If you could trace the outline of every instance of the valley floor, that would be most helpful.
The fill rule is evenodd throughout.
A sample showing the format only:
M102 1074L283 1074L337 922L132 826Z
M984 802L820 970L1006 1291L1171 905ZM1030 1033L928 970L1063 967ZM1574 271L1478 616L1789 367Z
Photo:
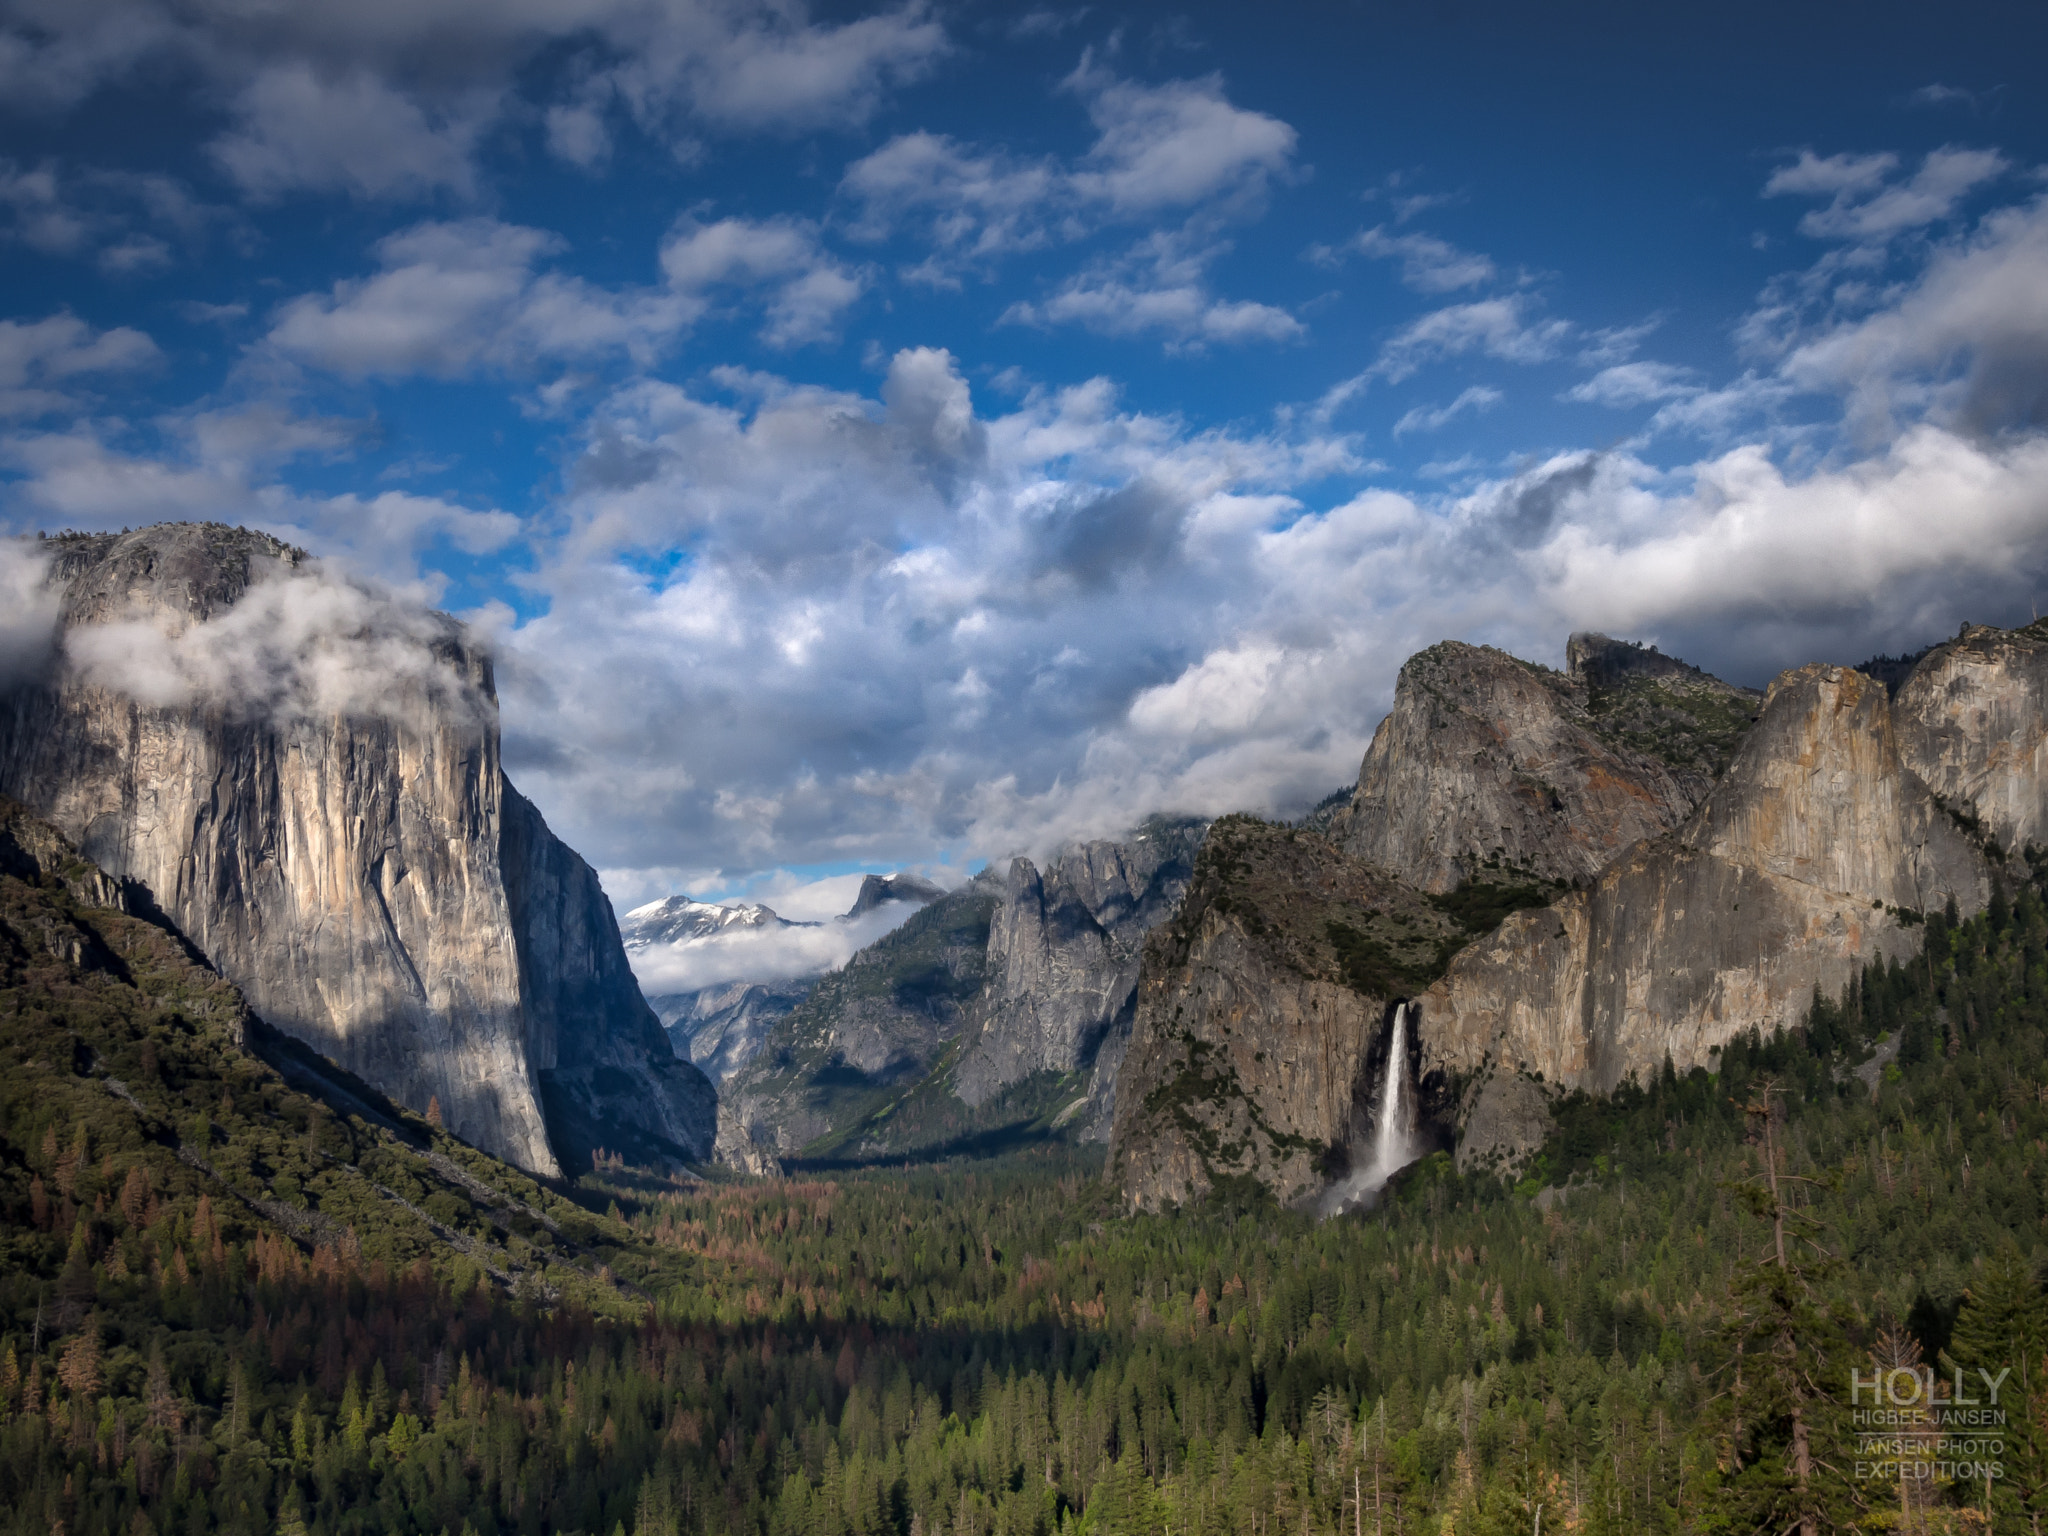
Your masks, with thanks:
M1176 1213L1128 1216L1093 1152L1050 1138L980 1156L762 1180L661 1178L611 1161L561 1190L510 1175L401 1112L331 1106L240 1049L231 1004L143 924L7 878L0 1032L0 1532L583 1533L612 1536L1381 1536L1401 1532L1915 1530L2033 1531L2048 1494L2048 1314L2038 1274L2048 1241L2048 913L2033 885L1968 922L1931 918L1922 956L1868 972L1794 1034L1732 1045L1715 1074L1671 1075L1607 1099L1571 1098L1529 1178L1462 1177L1442 1155L1408 1169L1377 1210L1319 1222L1243 1186ZM1863 1435L1851 1376L1918 1365L2002 1378L1997 1436Z

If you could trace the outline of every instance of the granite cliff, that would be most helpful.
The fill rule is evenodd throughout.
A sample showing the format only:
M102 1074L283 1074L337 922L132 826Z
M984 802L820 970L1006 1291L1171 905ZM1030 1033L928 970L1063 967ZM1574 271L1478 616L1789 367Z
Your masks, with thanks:
M969 1106L979 1107L1003 1089L1039 1073L1090 1072L1089 1113L1083 1135L1106 1137L1116 1079L1130 1035L1143 937L1176 910L1186 889L1207 824L1195 820L1158 817L1124 840L1096 840L1065 849L1041 873L1029 859L1012 860L990 928L983 987L974 1007L959 1063L953 1074L954 1091Z
M552 1174L604 1144L667 1160L707 1154L715 1111L708 1083L674 1056L628 971L616 924L591 867L558 841L502 773L490 662L455 621L348 583L268 535L213 525L169 524L118 535L68 535L41 544L58 607L58 657L50 674L0 699L0 790L37 810L115 878L135 882L266 1020L417 1111L436 1103L450 1130L523 1168Z
M1440 1133L1457 1133L1460 1163L1512 1167L1543 1138L1551 1095L1567 1087L1603 1091L1663 1067L1708 1065L1736 1032L1798 1026L1818 989L1835 993L1868 961L1911 953L1922 914L1952 901L1966 913L1987 902L2000 863L2042 859L2048 792L2048 627L2009 632L1970 628L1885 681L1859 670L1815 665L1784 673L1761 698L1645 648L1575 635L1561 675L1477 647L1441 645L1410 661L1347 806L1316 818L1326 833L1251 828L1233 833L1235 871L1199 873L1181 914L1147 943L1112 1145L1112 1167L1132 1201L1151 1206L1191 1198L1219 1179L1249 1176L1291 1199L1311 1192L1357 1149L1391 1003L1412 1002L1423 1096ZM1241 1042L1258 1031L1278 1045L1263 1058ZM1311 943L1319 919L1332 943Z
M1142 936L1175 911L1206 825L1183 818L1154 817L1126 838L1065 847L1042 870L1022 857L941 898L821 980L785 1019L771 1023L751 1062L729 1077L720 1115L720 1156L749 1169L789 1156L869 1158L1035 1126L1095 1140L1105 1138L1130 1027Z
M960 890L947 894L819 980L792 1012L772 1024L750 1061L728 1080L718 1111L718 1150L721 1160L754 1171L829 1137L856 1129L949 1061L970 1009L983 986L991 918L1000 902L995 882L985 873Z
M1465 1161L1514 1157L1528 1149L1523 1137L1503 1135L1492 1122L1529 1094L1527 1082L1608 1091L1629 1076L1705 1065L1736 1032L1794 1027L1803 1020L1817 987L1838 993L1868 960L1909 955L1921 912L1952 900L1967 913L1990 896L1990 863L1910 765L1885 687L1860 671L1817 665L1789 671L1773 683L1760 721L1698 812L1676 834L1628 849L1595 883L1547 907L1510 916L1497 932L1460 956L1422 999L1420 1031L1425 1062L1472 1083Z
M1144 942L1133 1033L1116 1095L1108 1172L1135 1205L1150 1209L1198 1198L1219 1181L1249 1177L1287 1201L1312 1193L1347 1168L1348 1150L1368 1141L1373 1090L1385 1069L1387 1009L1439 971L1445 951L1463 941L1460 926L1415 887L1347 855L1315 832L1230 816L1212 827L1179 911Z
M1394 705L1374 734L1349 807L1329 820L1330 831L1347 852L1435 894L1509 871L1547 881L1579 882L1592 878L1626 847L1672 829L1692 811L1713 781L1716 751L1731 733L1738 736L1754 713L1754 696L1657 653L1594 635L1578 635L1568 646L1569 670L1562 675L1490 648L1445 641L1409 659L1399 674Z

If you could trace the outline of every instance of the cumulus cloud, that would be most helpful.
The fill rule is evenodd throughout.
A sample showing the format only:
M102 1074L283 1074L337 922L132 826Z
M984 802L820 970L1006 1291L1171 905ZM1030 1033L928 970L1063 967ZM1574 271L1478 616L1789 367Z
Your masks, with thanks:
M180 249L197 249L210 227L230 222L222 210L203 204L180 182L165 175L43 162L29 169L0 158L0 242L17 242L45 256L90 258L105 274L129 277L171 264Z
M511 759L563 822L617 865L698 858L734 870L802 859L895 859L938 845L987 858L1122 829L1148 810L1299 809L1350 778L1406 654L1451 635L1554 661L1572 628L1634 634L1750 684L1789 664L1912 648L1970 618L2021 618L2048 569L2048 436L1988 381L2048 375L2032 358L2034 298L2048 291L2041 208L2026 204L1940 246L1881 309L1813 329L1774 367L1717 383L1658 363L1613 361L1570 393L1594 404L1654 406L1653 430L1700 434L1712 447L1694 461L1660 467L1630 452L1564 452L1437 496L1369 489L1331 506L1309 499L1335 465L1359 468L1353 447L1309 415L1266 431L1199 431L1124 408L1105 381L1028 394L1014 409L986 413L943 352L900 354L879 399L753 379L747 405L718 405L666 385L617 392L591 433L590 456L636 466L630 476L590 476L569 509L575 530L541 574L551 611L506 635L522 680L508 688ZM1436 356L1554 357L1570 336L1518 295L1492 307L1454 306L1404 334L1389 371ZM1880 378L1899 427L1869 447L1767 424L1797 400L1809 419L1832 399L1851 428ZM690 547L689 567L650 582L634 550ZM1999 431L1977 430L1974 399L2006 401Z
M775 131L864 121L894 87L923 74L948 48L943 26L919 3L841 22L816 21L799 0L527 0L517 5L481 5L462 0L250 8L233 0L110 0L90 5L19 0L0 21L0 92L20 106L59 111L150 66L176 65L207 106L227 109L233 124L213 145L216 160L250 194L267 198L306 188L388 200L475 192L477 150L488 133L527 113L541 120L554 152L586 165L607 141L611 106L665 143L681 145L697 132ZM570 81L566 101L521 102L519 88L553 80Z
M373 248L382 270L371 277L342 280L326 293L300 296L279 308L264 345L274 356L346 375L457 377L484 368L523 374L536 364L622 353L644 363L705 307L696 295L656 289L613 291L543 268L541 262L563 250L559 235L487 219L420 224L383 239Z
M1397 384L1433 361L1474 354L1524 365L1551 361L1574 332L1571 322L1537 316L1533 299L1519 293L1443 307L1425 314L1400 327L1382 346L1372 366L1326 389L1310 413L1313 420L1327 423L1339 409L1365 392L1377 379Z
M125 326L97 331L71 314L56 314L34 323L0 319L0 418L40 416L76 404L70 386L88 376L128 372L157 363L162 356L153 341L142 332Z
M308 62L295 61L259 71L239 92L234 103L235 128L215 141L212 152L225 171L247 192L266 199L293 190L340 191L364 198L417 197L445 189L467 197L475 191L472 157L477 138L499 105L489 95L472 94L433 113L367 70L330 79Z
M786 129L861 122L871 115L890 86L918 78L947 50L944 29L920 3L834 25L814 23L799 4L717 4L663 8L652 23L617 27L616 36L632 51L612 75L613 84L643 124L653 126L678 112L726 129Z
M1978 434L2048 426L2048 199L1994 212L1967 236L1937 250L1918 281L1892 304L1804 339L1787 357L1781 372L1801 387L1845 393L1851 400L1853 418L1866 433L1884 434L1900 412L1928 411Z
M419 587L421 554L439 542L478 555L499 551L524 534L520 520L507 512L389 490L369 498L351 492L327 497L291 493L269 478L269 472L299 454L344 454L354 437L354 423L292 417L268 406L196 412L164 419L163 430L184 452L176 456L124 451L84 424L59 432L25 432L0 440L0 462L18 475L14 500L22 513L48 526L103 531L160 520L227 521L262 527L289 541L338 555L349 565L389 582Z
M1115 257L1089 264L1040 301L1017 301L1004 312L1003 322L1039 326L1074 324L1109 335L1163 334L1172 346L1290 341L1304 334L1303 324L1283 308L1253 301L1224 299L1214 294L1207 281L1207 269L1228 248L1215 244L1193 248L1178 234L1160 233Z
M1086 55L1066 84L1085 101L1099 136L1072 177L1078 192L1126 214L1189 205L1224 194L1257 197L1274 178L1287 175L1298 140L1294 128L1275 117L1235 106L1226 97L1220 75L1150 85L1117 78Z
M1591 403L1622 409L1698 394L1700 390L1689 369L1652 361L1638 361L1611 366L1565 392L1563 398L1576 402Z
M986 267L1004 255L1087 239L1108 222L1146 222L1167 213L1191 218L1181 244L1201 244L1195 232L1259 212L1271 183L1292 177L1297 134L1286 122L1230 103L1220 76L1150 84L1119 78L1086 55L1063 87L1084 101L1098 136L1086 153L1069 163L1053 157L1028 158L922 131L898 136L848 168L839 191L859 208L853 231L866 238L881 238L902 222L914 222L932 250L908 275L914 280L954 287L965 269ZM1277 312L1265 306L1190 307L1191 294L1181 293L1176 301L1183 316L1212 315L1216 331L1271 333ZM1164 290L1096 281L1082 287L1115 298ZM1102 305L1083 300L1071 318L1093 319ZM1142 245L1125 262L1146 259Z
M661 265L673 289L700 308L707 293L720 288L764 292L766 321L761 338L773 346L785 347L832 339L843 314L866 288L862 277L822 251L815 224L788 216L760 221L731 217L708 223L686 218L673 229L661 248Z
M919 131L897 136L850 166L841 181L841 193L860 206L853 233L869 240L884 237L895 222L916 216L935 252L917 272L926 281L957 285L957 269L1080 235L1082 227L1071 219L1072 181L1053 160L1023 160L1001 151L978 149L941 134Z

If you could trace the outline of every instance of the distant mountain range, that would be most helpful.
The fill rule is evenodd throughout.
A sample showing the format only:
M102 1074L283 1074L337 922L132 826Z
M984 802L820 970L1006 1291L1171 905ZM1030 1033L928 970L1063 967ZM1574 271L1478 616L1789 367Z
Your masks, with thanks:
M801 930L825 931L831 924L783 918L764 903L709 903L678 894L632 909L619 921L624 945L675 1051L721 1085L751 1058L772 1024L792 1010L840 955L828 946L775 944L775 935ZM889 907L919 907L943 897L944 889L912 873L865 876L850 909L833 920L833 925L873 927L860 921ZM699 987L664 986L676 976L703 976L708 969L717 978Z

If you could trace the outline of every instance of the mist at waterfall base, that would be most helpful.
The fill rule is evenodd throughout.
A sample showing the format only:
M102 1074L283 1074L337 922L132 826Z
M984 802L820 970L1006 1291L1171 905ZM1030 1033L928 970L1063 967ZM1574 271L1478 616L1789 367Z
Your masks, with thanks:
M1335 1183L1322 1196L1317 1209L1328 1217L1348 1209L1371 1208L1392 1176L1419 1158L1424 1147L1418 1131L1417 1094L1409 1068L1406 1032L1409 1004L1401 1003L1393 1010L1385 1069L1374 1114L1371 1160Z

